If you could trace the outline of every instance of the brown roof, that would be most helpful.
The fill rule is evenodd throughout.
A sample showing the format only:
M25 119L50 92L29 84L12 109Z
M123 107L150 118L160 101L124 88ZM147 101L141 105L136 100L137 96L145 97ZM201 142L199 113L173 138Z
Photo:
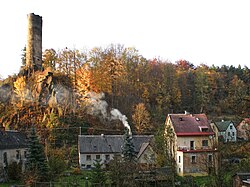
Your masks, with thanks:
M177 135L178 136L182 136L207 135L213 135L214 133L211 127L206 115L204 114L169 114L169 117L172 122L175 132Z

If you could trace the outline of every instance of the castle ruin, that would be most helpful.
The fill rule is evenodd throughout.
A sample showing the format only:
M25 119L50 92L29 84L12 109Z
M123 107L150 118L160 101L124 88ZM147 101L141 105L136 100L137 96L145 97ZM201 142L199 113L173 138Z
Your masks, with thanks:
M31 13L27 15L28 23L28 33L27 38L26 57L26 67L35 71L40 70L38 71L42 71L43 70L42 61L42 17L33 13Z

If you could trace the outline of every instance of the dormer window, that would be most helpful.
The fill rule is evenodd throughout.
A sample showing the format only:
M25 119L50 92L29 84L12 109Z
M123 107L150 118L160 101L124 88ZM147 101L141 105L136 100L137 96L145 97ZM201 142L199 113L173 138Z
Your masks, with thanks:
M201 132L208 132L208 127L206 126L199 126Z
M178 119L181 121L183 121L183 118L181 117Z

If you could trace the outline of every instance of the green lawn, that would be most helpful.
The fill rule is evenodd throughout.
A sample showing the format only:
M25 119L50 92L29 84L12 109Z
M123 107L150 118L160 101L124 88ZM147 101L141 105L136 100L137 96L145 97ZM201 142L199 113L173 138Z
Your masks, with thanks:
M53 187L65 187L72 186L85 187L87 183L89 187L90 186L90 182L89 180L90 176L90 172L88 171L81 171L76 173L71 171L67 171L69 172L65 172L64 175L63 175L57 179L55 181L51 182L52 185L53 183ZM8 187L16 185L18 186L18 185L22 186L22 184L18 181L11 181L7 183L0 183L0 187ZM37 187L38 186L43 184L45 187L45 185L49 186L50 185L50 182L45 182L47 183L37 183Z

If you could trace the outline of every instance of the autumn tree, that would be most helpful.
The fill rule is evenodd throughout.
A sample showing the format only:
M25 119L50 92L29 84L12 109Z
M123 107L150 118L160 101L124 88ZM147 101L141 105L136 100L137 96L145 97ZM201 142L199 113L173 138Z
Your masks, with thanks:
M151 130L150 129L150 115L145 106L144 103L140 103L136 105L134 109L134 114L132 115L133 123L135 126L136 130L138 134L142 134L143 132Z
M50 180L55 180L57 178L66 170L67 166L66 159L67 159L66 154L66 152L64 148L53 148L50 146L47 147L48 151L48 162L49 172Z
M208 81L207 70L208 67L204 65L199 67L198 67L195 72L196 79L195 80L195 104L197 108L197 111L195 112L201 113L205 112L205 110L210 100L210 86Z
M235 75L230 83L228 87L228 96L227 100L229 104L230 102L230 107L229 107L231 110L233 112L240 115L242 114L246 114L248 109L247 108L247 104L245 99L247 96L247 91L245 83L241 80L239 79L237 75Z
M51 67L54 70L56 70L56 64L58 60L58 56L56 51L52 48L53 49L46 49L43 53L43 66L46 70L47 67Z
M90 59L94 65L92 69L92 78L93 84L95 84L99 89L99 90L104 92L110 94L111 98L111 107L114 107L114 98L117 92L117 89L119 85L118 83L119 81L125 73L124 64L121 55L121 50L118 45L118 47L114 46L111 45L110 47L103 50L99 48L94 48L91 53L90 53L92 57Z

